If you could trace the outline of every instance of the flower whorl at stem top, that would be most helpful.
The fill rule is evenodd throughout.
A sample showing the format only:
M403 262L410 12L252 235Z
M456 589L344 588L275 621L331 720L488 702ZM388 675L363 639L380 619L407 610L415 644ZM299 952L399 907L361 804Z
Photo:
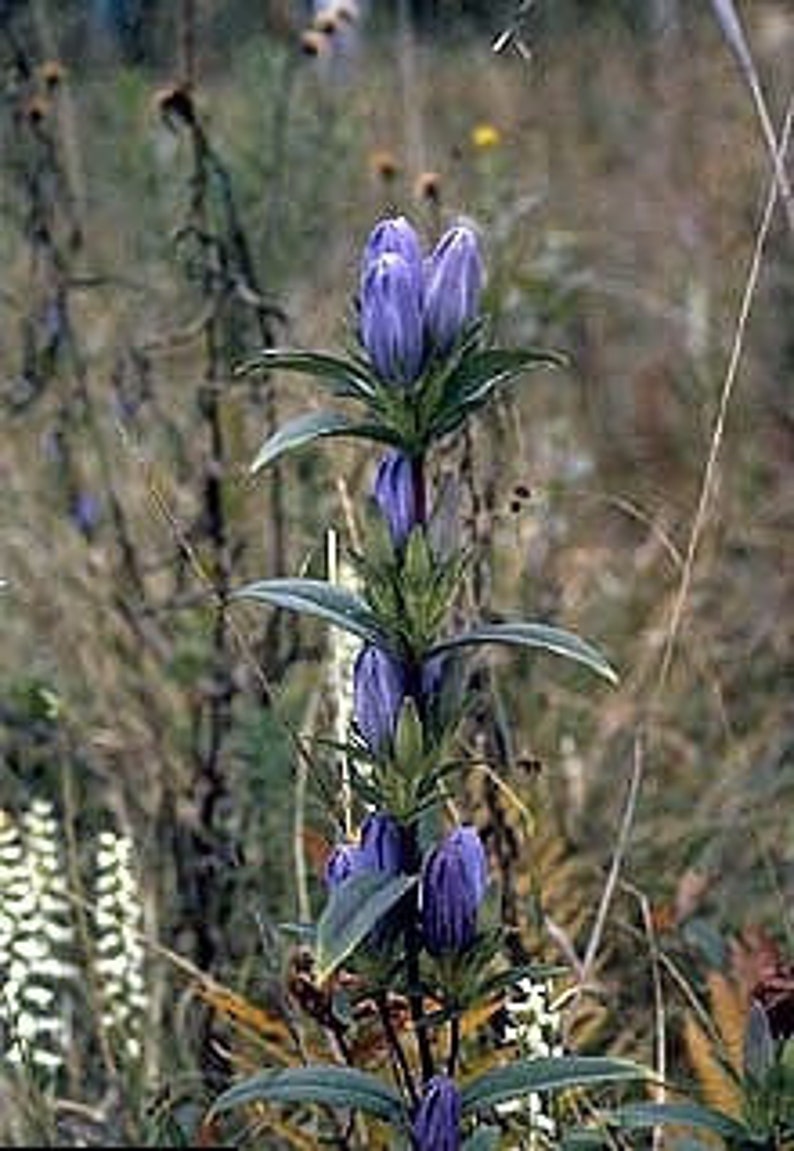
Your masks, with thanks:
M396 449L385 453L378 467L373 489L374 497L380 511L387 523L392 544L397 549L401 549L419 520L418 513L418 504L412 462L406 455Z
M418 379L431 356L448 352L465 328L478 314L484 273L477 235L469 225L462 223L447 229L430 256L424 260L418 234L403 216L380 221L369 236L363 255L360 288L360 338L375 369L385 382L408 387Z
M484 850L478 834L473 827L464 825L455 829L428 855L423 869L421 893L423 942L428 952L434 956L465 950L473 941L477 932L477 912L485 893L487 882L487 864Z
M412 1129L413 1140L417 1151L458 1151L460 1144L461 1098L458 1090L453 1081L445 1075L436 1075L427 1082L413 1120Z

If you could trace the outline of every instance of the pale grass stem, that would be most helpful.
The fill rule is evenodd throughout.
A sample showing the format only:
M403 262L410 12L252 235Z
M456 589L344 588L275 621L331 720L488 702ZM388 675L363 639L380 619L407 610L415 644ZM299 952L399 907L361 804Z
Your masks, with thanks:
M697 507L690 534L678 589L672 608L656 690L657 695L661 694L667 680L691 585L696 554L705 525L715 481L717 465L724 437L728 413L741 361L749 318L758 283L765 247L770 231L778 195L778 181L773 178L770 184L762 217L756 236L736 324L729 361L723 383L700 488ZM794 95L789 101L781 135L780 152L783 158L788 148L794 117Z

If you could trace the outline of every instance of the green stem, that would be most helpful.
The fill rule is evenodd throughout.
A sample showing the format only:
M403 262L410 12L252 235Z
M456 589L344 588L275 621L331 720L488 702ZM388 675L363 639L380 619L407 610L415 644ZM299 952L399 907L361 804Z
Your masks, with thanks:
M414 1108L418 1102L418 1095L415 1083L401 1042L390 1015L387 998L384 993L378 993L376 1001L380 1017L389 1048L396 1081L406 1092Z
M410 895L410 905L407 910L405 931L406 969L409 1007L417 1038L423 1084L427 1083L433 1076L435 1072L429 1036L424 1017L424 999L421 986L419 961L421 946L418 927L418 894L414 890ZM406 870L409 874L419 874L421 864L415 824L405 830Z
M417 524L423 525L427 524L427 495L424 466L424 456L417 456L412 461L412 475L414 491L415 512Z
M447 1063L447 1074L449 1078L454 1078L458 1060L460 1048L460 1016L456 1014L450 1022L450 1044Z

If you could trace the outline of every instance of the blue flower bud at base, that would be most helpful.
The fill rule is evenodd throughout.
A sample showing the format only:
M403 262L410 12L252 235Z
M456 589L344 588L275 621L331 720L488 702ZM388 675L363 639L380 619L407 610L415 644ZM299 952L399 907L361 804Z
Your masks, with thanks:
M436 1075L427 1082L413 1120L412 1135L416 1151L459 1151L461 1140L460 1130L461 1112L461 1099L459 1091L452 1080L444 1075Z

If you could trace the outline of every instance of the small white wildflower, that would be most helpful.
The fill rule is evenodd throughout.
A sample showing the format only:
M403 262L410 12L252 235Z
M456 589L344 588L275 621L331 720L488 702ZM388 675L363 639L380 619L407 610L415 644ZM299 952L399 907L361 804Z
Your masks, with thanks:
M505 1042L516 1045L521 1056L528 1059L561 1055L563 1050L560 1038L560 1014L550 1005L550 988L547 982L524 977L517 982L505 1005L508 1021L503 1031ZM555 1119L548 1111L548 1103L541 1093L531 1092L525 1096L497 1105L497 1112L504 1118L510 1117L525 1137L521 1144L530 1151L544 1151L556 1146L557 1126Z
M14 1063L29 1063L54 1075L63 1064L69 1037L64 1011L76 970L68 960L74 937L62 849L60 828L52 803L36 797L16 822L7 812L0 812L0 976L4 977L0 1010L9 1044L4 1056Z
M142 1035L147 1001L144 969L145 957L139 936L143 920L142 900L133 865L134 849L130 839L111 830L100 832L97 844L95 890L96 965L103 1007L102 1016L103 1024L129 1064L138 1064L142 1053Z

